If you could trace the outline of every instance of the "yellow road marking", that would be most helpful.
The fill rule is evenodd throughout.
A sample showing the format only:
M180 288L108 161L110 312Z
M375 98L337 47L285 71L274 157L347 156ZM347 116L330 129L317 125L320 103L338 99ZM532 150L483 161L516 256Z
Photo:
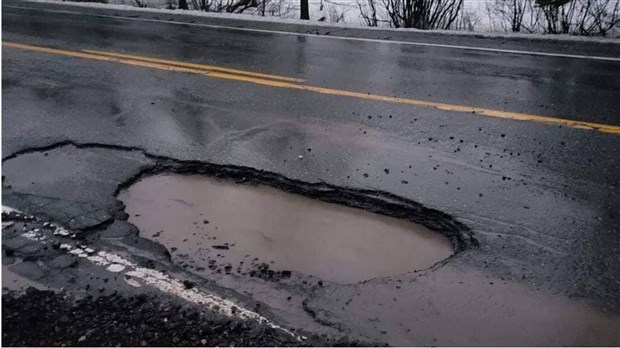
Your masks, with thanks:
M209 72L202 70L181 68L159 64L138 61L134 60L103 56L75 51L69 51L44 47L27 45L9 42L3 42L3 46L27 50L47 53L59 55L103 61L120 63L125 64L173 71L197 73L204 74L206 75Z
M3 42L3 46L66 56L112 62L171 71L199 74L211 77L247 82L266 86L301 90L330 95L343 96L361 99L433 108L441 110L482 115L497 118L535 122L581 129L594 130L605 133L620 134L620 126L610 125L514 112L460 105L386 96L307 85L285 81L283 76L254 73L240 70L172 61L154 58L128 55L109 52L89 51L72 51L8 42Z
M244 75L253 77L294 82L303 82L306 80L284 76L261 73L229 68L207 65L183 62L156 58L109 52L90 50L82 50L85 52L104 56L131 59L141 61L157 63L181 67L203 70L207 70L240 75Z

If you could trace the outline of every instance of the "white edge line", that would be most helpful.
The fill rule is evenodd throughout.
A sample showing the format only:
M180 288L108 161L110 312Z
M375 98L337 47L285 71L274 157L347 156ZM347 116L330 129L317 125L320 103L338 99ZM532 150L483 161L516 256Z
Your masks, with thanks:
M234 27L210 24L198 23L179 22L142 18L135 18L101 14L92 14L75 11L61 10L41 9L29 7L6 5L2 5L7 8L33 10L45 12L71 14L96 17L120 19L144 22L150 22L201 27L249 32L255 32L275 34L340 40L359 41L364 42L385 43L414 46L431 47L487 52L549 57L577 59L620 62L620 57L614 57L594 56L567 54L533 51L527 51L481 47L430 43L378 39L362 38L328 35L320 35L274 30ZM139 9L133 11L139 11Z
M95 252L95 250L85 245L75 245L64 243L58 248L63 251L89 261L95 265L103 267L110 272L124 274L130 277L125 279L128 284L136 288L141 286L137 279L167 294L176 296L190 302L200 305L204 305L221 314L230 317L236 317L243 320L254 320L275 329L281 330L300 341L306 338L296 334L281 326L275 324L265 317L257 313L240 306L231 301L212 294L205 293L195 288L187 289L180 280L156 270L140 267L132 262L118 255L104 251ZM38 229L34 229L22 233L21 236L32 241L46 243L48 239L44 233ZM23 215L19 210L2 205L2 215L14 214ZM54 230L53 235L68 231L54 223L46 225Z

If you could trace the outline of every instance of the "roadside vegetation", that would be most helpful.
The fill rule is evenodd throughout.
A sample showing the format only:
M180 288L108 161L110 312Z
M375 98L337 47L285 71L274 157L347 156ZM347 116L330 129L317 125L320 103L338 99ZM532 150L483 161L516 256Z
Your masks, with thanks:
M465 30L474 31L481 21L485 18L491 31L504 31L551 34L592 35L606 36L620 24L620 0L494 0L485 2L484 12L468 10L464 5L464 0L356 0L360 14L368 26L378 26L382 22L388 26L397 28L440 29Z
M582 35L589 36L593 35L606 36L620 24L620 1L616 0L496 0L487 4L487 12L495 29L516 32Z
M273 17L309 19L328 22L360 24L372 27L379 27L477 31L507 32L545 34L563 34L585 36L620 37L620 0L412 0L73 0L77 1L90 1L146 7L193 10L206 12L239 13Z

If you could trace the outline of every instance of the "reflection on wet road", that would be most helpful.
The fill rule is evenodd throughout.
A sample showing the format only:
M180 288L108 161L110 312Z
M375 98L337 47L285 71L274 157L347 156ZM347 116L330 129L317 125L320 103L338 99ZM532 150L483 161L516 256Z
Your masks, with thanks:
M481 115L512 120L527 121L557 125L580 129L593 130L607 133L620 134L620 126L581 121L492 109L427 101L385 96L380 95L297 84L283 81L303 81L303 80L240 70L173 61L149 57L90 50L84 50L83 52L62 50L10 42L3 42L3 46L12 48L80 58L119 63L143 67L179 72L201 74L209 77L227 79L237 81L253 83L270 87L287 88L344 97L350 97L381 102L399 103L407 105L434 108L440 110Z

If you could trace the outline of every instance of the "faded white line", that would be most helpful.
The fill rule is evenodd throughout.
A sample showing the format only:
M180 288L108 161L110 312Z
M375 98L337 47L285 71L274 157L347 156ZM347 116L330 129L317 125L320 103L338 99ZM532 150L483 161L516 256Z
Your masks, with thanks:
M214 29L220 29L249 32L254 32L309 37L327 39L381 43L428 47L432 47L496 53L562 58L592 60L620 62L620 57L591 56L587 55L566 54L558 53L535 51L529 51L470 46L418 42L363 38L349 37L333 35L321 35L274 30L250 28L245 28L199 23L177 22L154 19L138 18L99 14L90 14L77 11L59 10L41 9L23 6L2 5L7 8L23 9L54 13L72 14L85 16L120 19L134 21L161 23L175 25L202 27ZM140 11L137 9L131 11Z
M106 267L109 272L124 274L129 277L124 280L133 287L140 287L138 280L168 294L173 295L198 305L204 305L215 311L230 317L235 317L246 320L254 320L273 328L284 332L301 341L306 337L297 335L287 329L273 323L259 314L239 306L233 302L214 295L205 293L195 288L187 289L183 282L159 271L138 266L132 262L118 255L104 251L98 251L85 245L74 245L67 243L62 243L59 249L76 256L89 261L98 266ZM37 228L20 234L24 238L34 241L45 243L48 239L46 235ZM53 229L53 234L63 236L76 235L55 224L46 224ZM2 205L2 216L9 214L20 215L23 214L15 209Z
M13 213L18 214L22 214L19 210L6 206L3 205L2 208L2 214L9 214Z

